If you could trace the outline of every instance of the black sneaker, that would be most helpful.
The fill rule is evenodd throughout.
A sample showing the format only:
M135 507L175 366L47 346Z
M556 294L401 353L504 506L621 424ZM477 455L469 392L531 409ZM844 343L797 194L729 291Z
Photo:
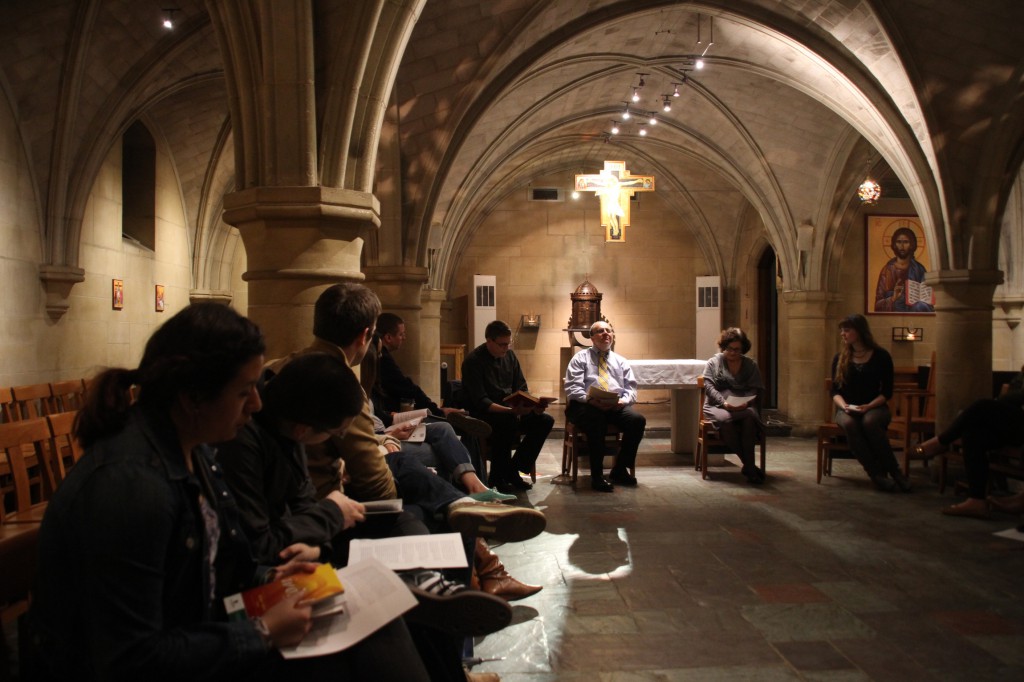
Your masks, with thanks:
M405 619L459 636L480 636L495 632L507 626L512 620L512 610L508 603L499 597L468 588L464 585L446 579L437 571L402 572L401 577L418 601L418 605L405 614Z
M625 470L619 471L613 469L610 473L608 478L613 483L617 485L636 487L638 484L637 479Z
M601 477L592 478L591 485L592 490L600 492L606 492L610 493L614 491L613 483Z
M877 474L871 476L870 479L877 489L884 492L895 492L896 488L896 483L885 474Z
M896 487L902 492L907 493L912 492L912 485L908 477L904 475L901 471L895 471L891 475Z

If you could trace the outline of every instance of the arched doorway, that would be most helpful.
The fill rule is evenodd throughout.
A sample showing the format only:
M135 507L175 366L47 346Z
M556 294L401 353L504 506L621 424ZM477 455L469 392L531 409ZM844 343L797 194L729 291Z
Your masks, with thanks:
M778 361L778 314L776 278L776 253L769 245L761 255L757 267L757 287L756 296L758 332L756 341L757 359L765 386L763 407L774 408L778 405L777 387Z

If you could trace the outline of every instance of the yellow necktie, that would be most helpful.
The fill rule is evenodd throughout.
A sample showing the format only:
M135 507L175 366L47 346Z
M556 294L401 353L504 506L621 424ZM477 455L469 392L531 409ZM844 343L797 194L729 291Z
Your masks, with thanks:
M598 384L601 389L605 390L609 390L607 358L607 353L603 352L599 353L598 374Z

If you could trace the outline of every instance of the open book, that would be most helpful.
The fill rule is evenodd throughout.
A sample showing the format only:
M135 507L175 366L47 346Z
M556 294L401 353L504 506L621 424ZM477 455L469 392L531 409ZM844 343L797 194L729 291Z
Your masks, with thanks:
M545 409L551 404L557 402L557 397L538 397L524 391L516 391L503 399L504 403L511 407L543 408Z
M746 406L756 399L757 395L741 396L730 395L725 400L725 404L734 407L744 407Z
M593 384L588 388L586 396L588 401L592 400L609 405L614 405L618 403L620 395L614 392L602 389L595 384Z
M934 307L935 301L933 288L915 280L908 279L905 283L905 303L909 306L921 301Z
M395 413L394 412L392 425L386 428L384 433L391 433L399 427L406 426L411 423L415 425L415 428L409 437L403 440L415 443L424 442L426 434L426 426L421 423L429 414L428 409L421 409Z
M400 513L403 509L403 500L399 498L393 499L379 500L363 502L366 515L377 514L389 514Z

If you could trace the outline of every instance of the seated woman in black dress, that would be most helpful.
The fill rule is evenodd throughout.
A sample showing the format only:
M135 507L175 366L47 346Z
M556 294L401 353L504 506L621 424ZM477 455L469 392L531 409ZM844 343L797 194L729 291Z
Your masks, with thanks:
M150 337L137 370L110 369L95 378L74 429L86 452L51 498L40 529L37 583L30 615L30 658L39 680L367 680L428 680L428 676L402 621L394 621L348 650L330 656L285 660L276 650L300 642L311 626L311 607L298 604L301 593L278 603L258 619L227 622L222 597L274 578L314 567L298 560L273 569L254 565L233 500L207 443L231 440L261 406L256 387L263 363L264 341L258 327L226 306L206 302L183 309ZM138 402L130 405L130 388L139 387Z
M975 401L960 413L939 435L920 444L916 449L918 457L929 458L947 450L954 441L961 440L968 485L968 498L964 502L947 507L942 510L945 515L981 518L990 518L990 506L1009 513L1024 513L1024 495L1007 498L986 497L989 473L989 452L1006 447L1024 445L1024 393L1018 377L1011 385L1011 390L997 399L983 399Z
M703 376L705 395L704 416L714 421L723 439L732 451L740 457L742 464L742 473L751 484L761 484L765 479L765 473L755 464L755 449L763 428L755 403L759 391L764 388L757 363L744 355L751 348L751 342L741 329L734 327L722 331L717 344L721 351L708 360ZM756 398L742 405L729 404L727 397L749 397Z
M843 343L841 351L832 360L832 395L836 408L835 421L843 430L851 450L877 488L888 493L898 488L904 492L911 491L911 484L900 468L890 444L887 431L892 417L887 403L893 396L894 368L891 355L875 343L866 319L863 315L855 314L846 317L838 324Z

